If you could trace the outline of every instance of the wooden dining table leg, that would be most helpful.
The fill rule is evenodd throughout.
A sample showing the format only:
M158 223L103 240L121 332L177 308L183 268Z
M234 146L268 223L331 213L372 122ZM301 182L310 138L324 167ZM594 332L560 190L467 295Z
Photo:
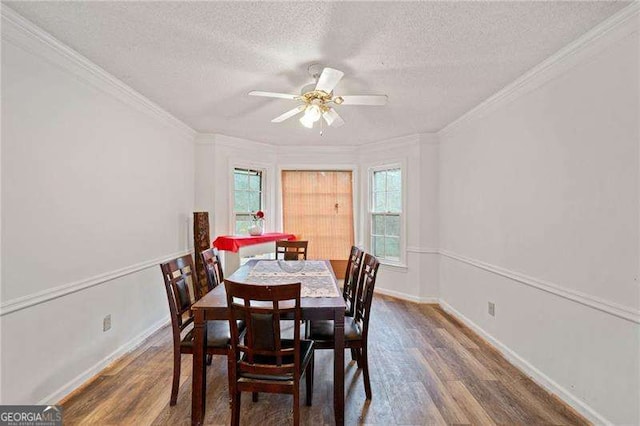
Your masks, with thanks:
M204 419L206 400L206 378L205 355L206 328L205 323L204 312L197 309L194 313L194 338L193 357L192 392L192 425L202 425Z
M344 337L344 309L339 309L334 312L334 399L334 414L336 426L344 426Z

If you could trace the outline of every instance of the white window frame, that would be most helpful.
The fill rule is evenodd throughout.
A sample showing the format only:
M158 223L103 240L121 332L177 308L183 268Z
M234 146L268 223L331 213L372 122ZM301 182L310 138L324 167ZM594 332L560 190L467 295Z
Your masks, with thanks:
M230 204L230 224L229 222L230 230L229 235L236 235L236 219L238 214L245 215L252 212L235 212L235 170L237 169L257 171L261 173L261 187L260 202L261 206L260 210L265 213L265 217L264 221L266 230L268 226L268 217L266 205L267 203L267 169L264 167L248 164L231 164L230 171Z
M405 161L396 162L380 164L369 167L368 172L367 191L368 205L366 223L367 223L366 238L366 245L369 251L373 254L373 215L383 213L373 211L374 205L374 199L373 195L374 189L374 173L376 172L394 169L399 169L401 176L401 209L400 213L392 212L399 215L400 221L399 250L399 260L391 259L380 257L378 259L382 264L402 267L406 269L406 226L407 204L406 194L407 170Z

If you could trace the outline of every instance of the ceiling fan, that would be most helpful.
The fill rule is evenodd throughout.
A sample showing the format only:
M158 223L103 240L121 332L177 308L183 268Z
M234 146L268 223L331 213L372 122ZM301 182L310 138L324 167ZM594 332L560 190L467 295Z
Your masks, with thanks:
M335 96L333 91L343 76L344 72L331 68L323 68L318 64L313 64L307 69L316 82L302 88L300 95L282 93L258 91L251 91L248 95L287 99L304 102L303 103L270 121L279 123L304 111L304 115L299 120L301 124L308 128L312 128L315 122L323 118L329 126L336 127L343 125L344 121L336 111L334 107L338 105L357 105L378 106L385 105L388 99L386 95L347 95Z

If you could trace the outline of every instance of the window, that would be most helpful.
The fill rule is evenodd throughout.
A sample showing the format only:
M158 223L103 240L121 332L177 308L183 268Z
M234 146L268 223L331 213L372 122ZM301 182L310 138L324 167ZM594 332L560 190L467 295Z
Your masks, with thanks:
M316 170L282 170L282 193L283 223L284 232L293 233L301 239L309 241L308 259L346 260L354 241L353 200L353 184L352 171Z
M370 174L370 231L370 246L373 254L381 260L385 260L395 263L400 263L402 256L402 241L401 232L403 220L402 179L402 171L400 166L373 168Z
M252 223L252 214L259 210L263 210L263 172L258 170L234 168L234 201L233 205L234 217L234 234L248 234L248 229Z

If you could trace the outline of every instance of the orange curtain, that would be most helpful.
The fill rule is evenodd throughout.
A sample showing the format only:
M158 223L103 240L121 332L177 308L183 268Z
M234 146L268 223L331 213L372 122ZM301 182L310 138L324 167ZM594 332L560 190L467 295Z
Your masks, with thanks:
M347 259L354 241L353 218L352 171L282 171L282 189L284 232L295 234L300 240L309 240L308 253L308 259Z

